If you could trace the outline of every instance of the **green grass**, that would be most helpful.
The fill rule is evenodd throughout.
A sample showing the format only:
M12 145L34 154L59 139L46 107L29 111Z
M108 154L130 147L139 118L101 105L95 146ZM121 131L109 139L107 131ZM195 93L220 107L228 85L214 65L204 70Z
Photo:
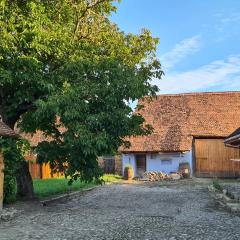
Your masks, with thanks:
M101 178L106 182L118 182L122 180L123 179L122 176L118 175L110 174L106 174Z
M213 185L215 188L216 189L220 192L224 191L223 190L222 186L220 185L218 179L216 178L214 179L213 180Z
M87 183L79 181L73 182L73 184L69 186L68 183L68 179L62 178L55 178L53 179L47 179L41 180L43 179L37 179L33 180L34 190L35 196L40 199L42 199L50 196L55 195L72 192L72 191L76 191L81 189L88 188L95 186L96 186L96 182L88 183ZM119 181L123 178L122 177L118 175L107 174L102 177L102 179L106 182L115 182Z
M73 184L69 186L68 183L68 179L62 178L56 178L52 179L47 179L41 180L43 179L37 179L33 180L34 190L34 192L37 198L41 199L49 196L54 195L65 193L67 193L78 190L95 186L97 184L93 183L87 183L79 181L74 182Z

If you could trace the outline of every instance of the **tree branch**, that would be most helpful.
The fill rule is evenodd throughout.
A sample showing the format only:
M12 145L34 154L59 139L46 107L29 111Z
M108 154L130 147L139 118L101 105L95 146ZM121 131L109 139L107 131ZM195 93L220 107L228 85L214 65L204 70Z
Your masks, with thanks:
M32 109L36 109L36 106L32 103L24 103L20 105L19 104L17 111L16 110L13 116L12 114L12 116L5 119L3 120L7 123L5 124L8 124L13 130L16 123L20 119L21 115Z
M93 4L91 4L87 5L86 9L84 10L80 16L79 17L79 13L75 14L77 15L77 22L75 26L74 32L74 36L75 36L79 28L81 21L81 19L85 16L89 9L92 9L96 7L102 3L106 2L107 1L109 0L100 0L98 1L97 1Z

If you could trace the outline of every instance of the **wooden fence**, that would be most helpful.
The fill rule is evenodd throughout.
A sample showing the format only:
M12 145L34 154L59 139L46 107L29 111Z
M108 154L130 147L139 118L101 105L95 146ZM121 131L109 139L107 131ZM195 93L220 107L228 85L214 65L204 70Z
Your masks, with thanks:
M122 160L120 155L116 155L114 156L107 156L99 157L98 160L99 165L104 171L104 173L109 174L122 174Z
M32 177L32 179L42 179L55 178L63 176L63 174L61 173L53 173L50 167L50 164L41 164L36 163L36 157L33 155L29 155L24 158L29 162L29 170ZM98 157L99 166L103 168L104 172L104 173L119 174L121 175L122 169L122 163L120 154L115 156L103 157Z
M50 167L50 164L48 163L40 164L36 163L36 157L30 155L25 157L25 158L29 163L29 170L32 177L32 179L44 179L55 178L63 176L63 174L61 173L53 173L53 172Z

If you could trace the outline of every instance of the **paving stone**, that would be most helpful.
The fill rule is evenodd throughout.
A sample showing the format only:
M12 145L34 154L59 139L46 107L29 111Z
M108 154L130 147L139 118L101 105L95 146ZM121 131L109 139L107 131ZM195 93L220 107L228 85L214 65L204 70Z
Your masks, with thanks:
M56 240L76 240L80 239L103 240L142 240L173 239L199 240L204 239L213 240L218 239L235 240L239 239L240 233L240 218L220 207L207 189L208 183L195 182L190 180L185 182L179 181L165 185L157 183L129 184L106 185L96 189L83 195L76 195L66 202L62 202L51 204L45 207L36 204L25 206L23 213L16 218L8 222L4 222L0 223L0 240L23 240L27 239Z
M17 215L21 213L21 211L19 210L17 210L13 208L6 208L0 211L0 222L3 221L9 221L16 217ZM1 237L1 233L0 235Z

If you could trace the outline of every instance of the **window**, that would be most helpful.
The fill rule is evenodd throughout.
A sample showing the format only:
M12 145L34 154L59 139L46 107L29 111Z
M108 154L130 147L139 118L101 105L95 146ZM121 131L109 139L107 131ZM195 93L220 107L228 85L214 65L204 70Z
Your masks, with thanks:
M150 154L150 159L157 159L157 154Z
M160 158L166 158L164 157L169 158L177 158L182 157L185 155L183 153L179 152L163 152L161 153L160 154Z

